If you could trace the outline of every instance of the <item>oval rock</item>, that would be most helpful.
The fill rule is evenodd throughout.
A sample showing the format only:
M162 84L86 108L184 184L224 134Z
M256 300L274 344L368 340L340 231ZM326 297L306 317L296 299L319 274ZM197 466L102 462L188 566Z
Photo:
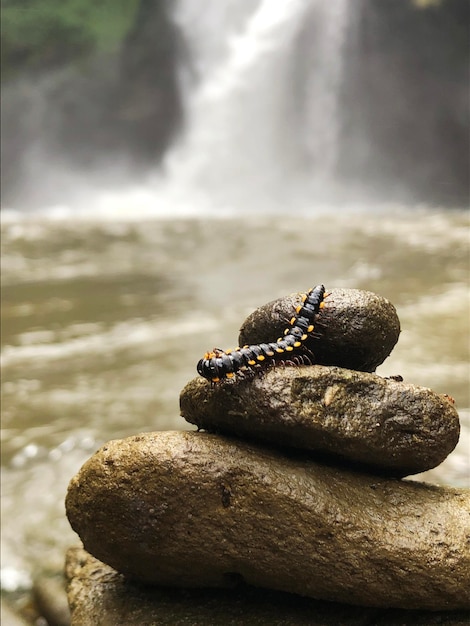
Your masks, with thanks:
M470 604L470 499L468 491L368 476L281 455L250 444L206 433L184 432L148 433L109 443L88 460L70 484L66 501L67 516L89 552L125 575L145 583L186 587L229 586L241 580L256 586L357 605L443 610L468 608Z
M305 344L313 354L315 364L332 365L361 371L372 372L387 358L398 340L400 332L400 322L395 308L391 302L375 293L356 289L332 289L325 298L324 305L317 319L315 330L319 337L309 337ZM240 346L274 341L282 335L301 300L301 294L294 294L271 302L255 310L245 321L240 329L239 342Z
M225 433L278 445L294 447L352 465L358 465L373 472L401 477L422 472L439 465L457 445L460 431L459 417L454 405L446 398L429 389L367 373L340 368L316 365L310 366L273 368L260 375L211 385L206 379L197 378L189 382L180 394L181 416L200 429Z

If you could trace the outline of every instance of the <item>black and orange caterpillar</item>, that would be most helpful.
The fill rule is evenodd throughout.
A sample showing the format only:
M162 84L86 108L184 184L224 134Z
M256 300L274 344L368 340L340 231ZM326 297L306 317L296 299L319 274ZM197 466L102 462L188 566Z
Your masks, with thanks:
M297 351L301 355L294 358L293 362L310 362L309 357L303 357L299 352L308 336L314 331L315 317L323 306L326 294L324 285L318 285L302 296L302 302L296 309L296 314L290 321L290 326L285 330L284 335L275 342L239 347L233 350L224 350L215 347L212 352L207 352L197 365L197 370L200 375L214 383L227 379L233 378L236 372L251 370L256 367L265 367L286 359L286 355Z

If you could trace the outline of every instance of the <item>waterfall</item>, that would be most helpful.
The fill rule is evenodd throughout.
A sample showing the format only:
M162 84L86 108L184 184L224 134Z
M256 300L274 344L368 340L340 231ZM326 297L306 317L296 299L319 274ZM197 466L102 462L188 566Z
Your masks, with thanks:
M284 0L265 0L255 3L242 0L221 4L183 0L174 17L185 34L195 79L192 87L186 79L187 122L186 131L180 141L167 156L165 167L167 179L190 194L209 197L211 202L234 208L273 206L277 201L288 202L300 185L305 184L314 193L333 184L340 136L340 93L343 64L343 49L348 24L349 0Z
M468 206L468 59L465 22L469 4L462 0L424 9L407 0L389 4L375 0L235 0L180 0L169 4L162 1L153 19L136 21L133 34L114 55L94 58L85 69L72 66L25 76L5 88L2 111L4 164L2 171L3 201L21 209L58 206L66 212L105 210L111 215L143 211L151 215L163 215L312 209L319 206L398 201Z
M311 175L322 183L330 183L335 175L338 158L341 126L341 104L340 100L344 61L344 45L350 18L349 14L351 3L346 0L335 0L331 2L323 2L319 0L312 5L301 40L302 57L306 62L301 80L301 89L299 104L305 111L302 121L302 126L298 129L308 162L312 167Z

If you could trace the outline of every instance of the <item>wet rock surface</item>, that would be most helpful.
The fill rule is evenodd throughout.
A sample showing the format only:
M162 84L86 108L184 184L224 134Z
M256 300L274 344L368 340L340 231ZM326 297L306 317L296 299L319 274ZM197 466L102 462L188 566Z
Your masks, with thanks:
M180 394L181 416L204 432L164 432L143 434L106 444L88 461L71 481L66 500L67 517L88 550L68 558L69 598L74 624L246 623L239 612L248 606L251 623L368 624L460 624L464 610L470 610L470 492L397 479L438 466L454 448L459 438L459 416L450 398L397 379L384 379L372 373L390 353L401 331L394 305L379 296L365 291L333 289L314 320L315 332L299 347L314 365L301 358L266 368L254 351L247 351L254 365L228 379L227 363L221 360L202 373L221 381L213 384L200 377L189 382ZM286 297L259 308L242 325L240 345L272 342L282 335L302 296Z
M90 553L127 576L149 584L189 587L226 587L240 582L321 599L367 606L438 610L470 608L470 495L468 491L374 477L283 455L262 447L211 434L188 432L164 432L144 434L108 443L91 458L71 482L66 501L68 519Z
M454 405L446 398L428 389L371 374L336 367L309 366L305 367L279 367L248 379L239 378L213 385L200 377L193 380L183 389L180 399L181 413L186 420L202 429L235 435L282 446L290 446L363 467L378 473L400 476L426 471L440 464L456 446L459 438L459 417Z
M313 362L324 365L333 365L354 370L373 372L389 355L398 340L400 332L400 322L395 308L391 302L377 294L363 290L338 288L329 290L316 324L316 330L319 334L318 338L309 338L305 346L310 349L314 356ZM282 335L301 300L300 293L278 299L258 308L246 319L241 328L239 338L239 346L274 341Z
M255 626L295 626L301 624L312 626L397 626L432 626L436 624L443 626L468 626L467 612L433 612L373 609L320 601L285 593L244 586L233 589L199 589L149 588L133 583L111 568L93 557L80 547L68 550L66 564L66 573L69 583L69 602L72 609L72 626L87 626L98 624L102 626L114 626L118 624L137 626L205 624L213 626L248 624Z

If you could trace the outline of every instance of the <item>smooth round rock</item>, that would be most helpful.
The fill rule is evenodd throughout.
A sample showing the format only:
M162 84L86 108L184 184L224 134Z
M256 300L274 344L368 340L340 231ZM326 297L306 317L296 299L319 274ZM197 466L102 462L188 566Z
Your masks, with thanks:
M357 605L437 610L470 608L470 495L468 491L372 477L293 458L246 443L211 434L184 431L147 433L106 444L89 459L70 483L66 500L67 517L89 553L127 576L149 584L187 587L230 586L242 581L256 586Z
M425 471L439 465L457 445L460 431L459 417L454 405L446 398L429 389L367 373L340 368L316 365L297 367L275 367L260 375L212 384L200 377L189 382L180 394L181 414L186 420L202 429L230 434L283 446L290 446L352 465L359 465L374 472L400 477Z
M304 343L313 354L313 362L324 365L333 365L360 371L373 372L388 357L398 340L400 332L400 322L395 308L391 302L375 293L354 289L331 289L325 299L324 306L318 316L315 329L319 336L310 338ZM300 294L294 294L271 302L255 310L245 321L240 329L239 346L275 341L282 335L301 300Z

